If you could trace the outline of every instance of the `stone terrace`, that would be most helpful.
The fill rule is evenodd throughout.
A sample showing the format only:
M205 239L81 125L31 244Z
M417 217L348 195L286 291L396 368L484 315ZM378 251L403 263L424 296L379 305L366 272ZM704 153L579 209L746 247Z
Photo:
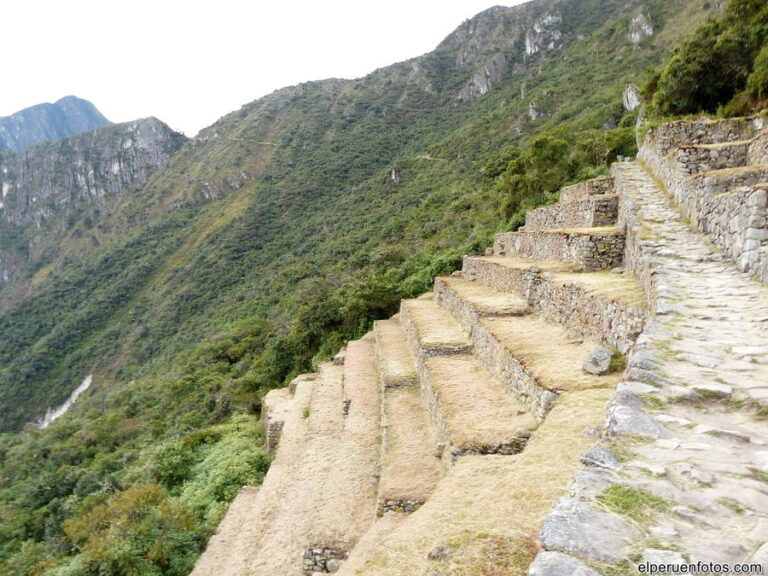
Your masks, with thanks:
M531 576L624 574L640 556L651 561L768 561L768 457L768 426L758 417L768 400L768 293L766 287L737 270L726 256L736 257L743 270L760 271L759 259L744 267L741 254L714 229L727 219L733 238L760 226L766 142L754 120L680 123L651 133L642 154L647 167L633 161L616 164L611 175L562 189L559 203L531 212L523 230L498 235L491 255L465 257L462 271L435 280L433 293L403 302L398 316L376 322L372 333L353 343L315 375L301 377L288 389L268 393L263 410L268 443L276 458L259 492L248 489L236 500L192 576L247 576L322 574L387 576L479 573L491 553L498 566L528 558ZM612 359L608 374L587 373L585 361L601 347ZM630 511L609 506L606 493L650 501ZM685 223L676 206L727 251L725 258ZM659 189L656 179L689 188Z

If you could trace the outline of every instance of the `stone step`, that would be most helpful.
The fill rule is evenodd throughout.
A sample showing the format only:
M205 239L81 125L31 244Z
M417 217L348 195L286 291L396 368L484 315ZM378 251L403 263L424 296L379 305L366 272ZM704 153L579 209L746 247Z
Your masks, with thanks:
M727 169L745 166L749 163L748 158L751 140L728 142L715 144L685 145L679 147L670 152L670 160L675 162L679 175L693 175L716 170Z
M618 217L618 211L619 199L617 194L605 194L598 196L594 196L581 200L559 203L529 211L526 215L525 231L539 231L565 229L601 227L614 225Z
M340 433L343 428L344 419L343 400L343 376L344 370L343 366L325 363L320 366L319 376L316 380L311 401L307 415L310 434L317 436L327 436Z
M471 344L468 336L450 315L450 314L438 306L430 293L420 298L401 301L400 322L406 332L412 351L418 362L418 358L467 352L471 349Z
M748 140L754 137L758 132L752 118L731 118L711 120L705 118L698 120L683 120L664 124L650 130L646 136L642 148L655 147L662 156L681 146L700 145L706 145Z
M290 418L295 407L294 396L299 383L315 380L317 374L302 374L294 379L287 387L270 390L265 396L262 401L261 417L266 434L266 443L269 454L273 456L278 446L286 419Z
M439 306L450 313L459 323L465 332L469 333L479 317L503 315L524 315L530 313L530 308L526 301L516 294L509 292L501 292L493 288L471 280L456 276L452 277L436 277L434 285L434 298Z
M540 421L544 419L559 393L612 387L620 380L620 374L596 376L585 371L582 366L598 343L576 335L566 327L550 323L534 315L521 316L496 316L479 318L472 328L472 336L474 356L481 365L516 398L523 407Z
M768 183L768 164L754 164L732 168L711 170L698 173L692 176L688 179L694 187L701 189L704 194L710 194L714 195L727 192L738 187L750 186L764 184Z
M625 236L617 227L603 227L566 230L558 230L527 232L509 232L496 235L493 250L494 255L547 260L557 260L581 265L584 271L590 271L615 268L621 265L623 259Z
M321 471L321 482L316 489L311 518L307 528L307 544L303 554L305 572L322 571L329 559L342 560L369 528L376 509L377 495L376 476L379 468L381 439L380 404L380 388L377 376L373 335L369 334L359 340L349 342L346 349L343 371L343 429L338 438L332 438L334 453ZM314 565L307 564L306 560L314 560Z
M436 450L437 442L419 387L389 387L383 389L381 478L379 482L377 512L379 516L389 512L413 512L425 502L443 476L444 470Z
M343 566L338 575L399 576L406 574L425 574L435 566L439 574L526 574L524 554L534 554L540 527L556 500L567 494L573 475L580 467L580 456L595 442L595 438L585 435L584 431L601 425L605 418L605 409L611 394L607 389L563 394L546 420L538 429L523 452L512 456L468 456L458 459L425 505L416 514L403 517L401 524L393 529L377 533L376 546L354 551L349 565ZM413 558L424 559L425 570L415 571L411 569ZM442 552L451 560L426 562ZM520 567L511 571L499 570L501 566ZM455 571L439 571L444 564ZM387 515L396 518L402 515Z
M379 377L381 384L384 388L416 385L418 381L418 376L412 352L408 342L408 337L398 320L390 319L388 320L379 320L374 322L374 329L376 357Z
M286 417L290 413L292 396L291 390L288 387L270 390L265 396L262 401L261 417L266 435L266 444L267 450L270 455L274 455L278 445Z
M573 265L558 262L498 257L482 257L466 256L463 263L463 274L464 278L504 293L514 293L526 301L538 315L547 320L566 326L572 334L616 347L625 355L630 352L649 315L646 297L641 286L631 273L618 274L610 272L573 273Z
M269 503L273 510L272 526L253 544L249 569L251 574L298 574L315 572L328 560L341 561L370 526L376 507L376 483L374 479L378 468L380 416L378 384L375 366L373 338L348 343L344 365L322 364L313 386L311 400L300 416L306 423L306 440L300 456L290 469L290 479L281 485L279 495ZM279 459L283 449L283 439L277 453ZM272 472L271 468L265 480L266 485ZM349 401L345 412L345 399Z
M537 422L516 399L501 386L487 370L483 368L475 357L467 354L455 354L446 356L423 357L418 363L422 389L432 423L436 430L444 462L449 466L457 457L469 454L513 454L522 451Z
M613 180L611 176L604 176L598 178L587 180L561 189L559 199L560 203L563 204L581 201L596 196L614 193Z
M220 527L209 542L205 552L199 559L192 573L195 576L240 576L251 572L250 563L268 547L276 551L269 559L283 573L301 573L295 559L300 550L296 544L296 533L285 533L278 522L287 512L284 498L286 494L297 494L298 485L301 481L308 439L308 422L307 413L313 393L314 380L300 377L292 382L293 395L288 402L291 408L286 410L278 447L269 469L259 490L254 495L251 489L243 488L243 497L238 497L230 506L227 512L228 522Z

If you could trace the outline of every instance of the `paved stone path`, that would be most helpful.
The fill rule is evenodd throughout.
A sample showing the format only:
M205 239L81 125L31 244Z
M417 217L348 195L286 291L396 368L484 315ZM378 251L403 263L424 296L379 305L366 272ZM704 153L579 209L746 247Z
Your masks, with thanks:
M643 248L651 260L657 289L656 314L639 340L628 371L630 381L620 385L615 405L640 410L637 399L641 397L652 422L637 421L635 430L648 440L621 439L619 444L633 453L618 476L629 476L631 484L669 499L674 504L651 524L649 537L657 539L654 546L682 552L693 561L743 562L749 560L768 563L768 421L759 418L760 407L768 405L768 287L737 271L734 265L722 258L705 236L692 230L653 179L638 163L626 163L617 168L620 179L634 187L635 199L644 227ZM618 432L623 424L615 418L608 423ZM633 433L632 422L624 433Z

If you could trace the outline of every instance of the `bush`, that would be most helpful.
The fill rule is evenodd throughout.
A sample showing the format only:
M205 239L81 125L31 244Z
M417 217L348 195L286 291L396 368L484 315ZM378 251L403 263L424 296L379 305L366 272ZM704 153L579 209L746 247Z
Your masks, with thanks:
M754 97L762 100L768 98L768 44L761 49L755 60L753 70L748 79L747 84L747 91Z

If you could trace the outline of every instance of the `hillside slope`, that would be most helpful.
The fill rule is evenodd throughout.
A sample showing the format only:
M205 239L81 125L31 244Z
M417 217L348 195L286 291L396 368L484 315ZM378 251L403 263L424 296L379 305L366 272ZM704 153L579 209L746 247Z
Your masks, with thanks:
M631 153L635 115L622 109L621 93L628 82L640 82L646 66L659 63L680 34L711 13L698 2L546 0L511 8L493 8L464 23L431 54L379 70L361 79L314 82L280 90L228 115L187 143L141 186L119 195L98 215L78 201L70 206L74 227L63 226L54 256L0 287L0 428L15 431L62 402L88 374L94 381L69 414L50 428L2 436L3 510L7 520L0 560L11 566L41 562L85 566L82 572L108 571L128 556L143 559L159 574L183 574L240 485L261 481L263 454L234 459L234 446L258 447L256 419L264 394L332 353L347 339L363 336L374 320L392 315L401 299L425 291L435 275L457 268L463 253L483 250L495 231L514 227L527 207L552 200L562 183L604 171L616 153ZM173 545L184 549L172 567L163 552L169 541L137 526L118 551L109 546L125 522L173 527ZM124 509L142 499L169 504L162 514L124 518ZM27 252L35 223L23 223L8 233ZM83 232L98 239L86 251L78 248ZM98 518L100 527L89 534L85 526Z

